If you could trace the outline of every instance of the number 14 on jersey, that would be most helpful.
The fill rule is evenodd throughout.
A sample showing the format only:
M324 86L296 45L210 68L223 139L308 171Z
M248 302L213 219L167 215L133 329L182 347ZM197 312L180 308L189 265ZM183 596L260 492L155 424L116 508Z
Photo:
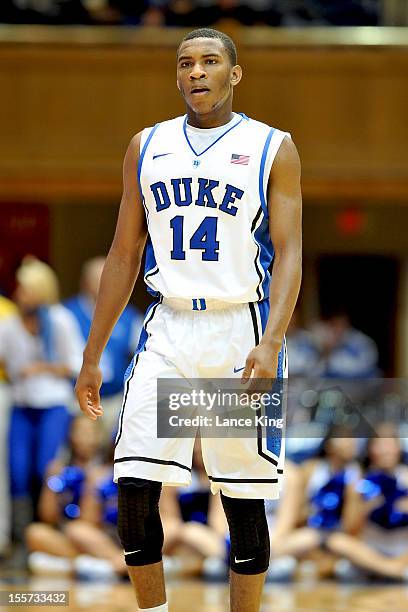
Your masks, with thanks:
M218 261L219 257L219 243L217 240L217 227L218 217L206 216L191 237L189 244L190 249L202 250L202 260L207 261ZM173 247L171 253L171 259L176 260L186 260L186 254L184 240L184 217L179 215L172 218L170 222L170 226L173 231Z

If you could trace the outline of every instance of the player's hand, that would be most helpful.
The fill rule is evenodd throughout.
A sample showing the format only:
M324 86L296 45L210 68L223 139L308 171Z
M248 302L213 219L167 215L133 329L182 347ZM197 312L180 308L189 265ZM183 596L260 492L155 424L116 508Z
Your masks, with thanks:
M102 384L102 374L100 368L96 365L92 365L87 363L83 363L82 367L75 386L75 393L81 410L90 418L94 420L103 415L103 409L100 403L100 388Z
M267 388L268 386L267 381L270 381L276 378L277 375L279 352L282 347L262 342L250 351L246 361L246 365L241 378L242 384L245 384L252 378L249 390L259 390L259 384L261 380L265 381Z

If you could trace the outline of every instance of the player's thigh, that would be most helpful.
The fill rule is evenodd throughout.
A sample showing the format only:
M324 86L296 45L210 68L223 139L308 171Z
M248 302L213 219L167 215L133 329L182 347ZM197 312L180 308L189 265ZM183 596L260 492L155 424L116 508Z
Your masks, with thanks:
M157 392L158 379L172 379L172 388L179 380L184 389L184 379L175 365L162 355L153 351L148 350L141 353L135 358L126 381L115 450L115 480L121 477L132 477L158 481L174 485L189 484L191 477L191 464L194 439L180 437L175 434L172 438L159 437L157 429L159 406Z

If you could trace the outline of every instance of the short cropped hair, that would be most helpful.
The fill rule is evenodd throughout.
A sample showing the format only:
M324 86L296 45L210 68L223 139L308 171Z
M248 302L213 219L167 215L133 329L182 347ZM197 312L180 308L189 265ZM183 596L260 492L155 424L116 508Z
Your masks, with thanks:
M180 44L178 49L178 53L181 45L185 42L197 38L206 38L219 40L222 42L225 49L229 57L232 66L235 66L237 63L237 52L236 47L232 39L226 34L220 31L210 28L200 28L192 31L187 34L182 40Z

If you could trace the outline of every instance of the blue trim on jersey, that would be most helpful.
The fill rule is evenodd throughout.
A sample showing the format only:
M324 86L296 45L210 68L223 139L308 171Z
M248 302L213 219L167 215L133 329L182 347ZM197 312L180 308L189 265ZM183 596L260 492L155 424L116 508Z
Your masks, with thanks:
M145 253L145 261L144 280L148 291L151 295L156 296L159 294L149 287L146 282L146 278L149 274L157 265L151 240L149 235L146 246ZM145 204L145 200L143 195L141 183L141 175L143 160L150 142L160 123L157 123L150 132L141 151L138 163L138 179L139 187L142 198L142 203L145 210L146 217L146 221L148 224L149 216L149 212ZM159 272L158 268L153 274Z
M138 163L138 181L141 193L142 193L141 183L140 181L142 166L145 154L147 150L149 144L154 134L158 127L159 127L160 123L157 123L151 130L149 135L146 140L141 152L140 155Z
M260 167L259 180L259 194L262 208L264 213L267 218L268 215L268 209L264 187L264 176L266 160L271 139L276 128L271 128L266 139L261 159Z
M272 262L274 254L274 248L270 237L268 208L264 186L264 175L267 156L269 147L275 128L271 128L266 139L261 158L259 174L259 193L261 208L258 212L253 222L252 228L254 228L262 209L264 217L263 219L253 234L254 240L258 248L255 260L255 265L260 281L257 287L256 292L259 300L266 298L269 294L270 276L269 268Z
M255 263L256 267L259 262L262 269L263 277L262 282L261 279L257 289L258 298L259 296L259 287L261 284L262 292L261 299L269 297L269 288L271 277L269 270L271 264L274 256L274 250L270 235L269 224L269 218L265 215L263 219L253 235L255 241L258 246L258 251Z
M261 322L262 334L263 335L265 331L269 314L270 307L270 303L269 298L267 298L257 303Z
M212 143L205 149L201 153L197 153L190 142L188 138L187 131L187 120L188 118L186 114L183 124L183 132L185 136L187 142L190 148L196 157L199 157L205 153L217 143L221 139L229 132L236 127L243 121L244 117L241 117L234 125L229 128L223 133Z
M140 336L138 345L136 349L134 357L131 363L132 363L139 353L145 351L145 346L149 336L147 329L148 324L154 316L154 312L152 312L153 308L157 307L161 302L161 298L151 303L148 307L145 314L144 323ZM151 312L153 315L149 316ZM125 377L126 380L126 374Z
M157 297L159 293L149 286L147 281L149 277L153 276L159 272L159 269L156 260L152 243L150 236L148 237L145 249L145 261L144 280L148 292L155 297Z

